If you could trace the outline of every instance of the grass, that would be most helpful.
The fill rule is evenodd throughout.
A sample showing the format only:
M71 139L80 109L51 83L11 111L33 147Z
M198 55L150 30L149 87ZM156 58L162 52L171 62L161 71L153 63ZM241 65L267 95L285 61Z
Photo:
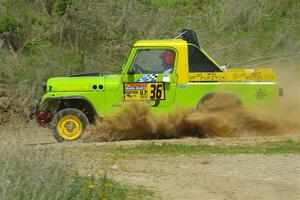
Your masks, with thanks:
M93 177L82 177L77 175L73 178L73 182L70 186L70 191L68 199L78 199L82 200L89 199L87 200L110 199L114 199L119 200L128 199L133 200L146 199L150 199L154 196L153 192L140 186L140 187L133 186L121 184L114 181L105 177L103 178L97 179Z
M300 48L299 35L300 26L298 22L300 15L300 6L297 0L284 1L280 0L255 0L251 1L237 0L165 0L137 1L133 3L123 0L116 2L108 0L100 1L86 1L58 0L52 5L48 5L51 1L41 2L35 1L28 3L26 1L6 0L0 2L0 40L4 42L0 51L3 55L0 64L0 81L7 82L12 79L19 80L29 80L30 84L35 80L37 70L47 69L42 75L43 80L53 76L90 71L100 71L106 73L119 72L134 41L145 38L169 38L181 28L187 27L195 30L200 36L201 45L206 48L222 63L238 64L242 60L260 55L296 50ZM7 32L11 32L10 43L16 49L14 54L6 39ZM68 11L61 14L63 2L70 2ZM50 9L51 13L46 11Z
M105 175L99 178L93 177L94 176L84 177L78 174L72 167L72 162L65 157L63 151L52 149L36 149L25 147L20 143L16 145L1 144L0 149L0 166L1 170L0 175L0 200L9 200L13 199L18 200L75 200L85 200L114 199L118 200L129 199L152 199L154 194L153 192L142 187L137 187L129 185L121 184L111 179Z
M226 155L247 154L300 154L300 142L296 142L291 140L286 141L262 144L260 145L232 146L225 147L221 146L197 145L168 144L164 143L160 145L156 144L144 145L139 145L135 147L126 148L122 147L114 149L110 149L111 153L114 153L120 155L126 155L131 156L131 155L166 154L170 155L187 154L222 154Z
M73 0L35 1L0 0L0 83L8 84L8 90L12 91L10 108L19 116L27 110L27 106L32 103L32 97L41 90L38 84L54 76L62 76L77 73L97 71L108 74L120 72L122 64L126 59L134 41L146 38L168 38L175 34L178 29L187 27L195 30L199 34L201 46L206 49L220 64L243 65L250 64L244 61L255 57L294 52L299 52L300 46L300 4L298 0L255 0L251 1L239 0L156 0L127 1L95 0L77 1ZM22 147L0 145L0 200L21 199L98 199L108 193L109 198L118 199L151 199L153 193L143 188L124 185L105 177L98 179L91 177L82 177L72 170L71 163L67 163L63 153L52 149L29 151ZM158 145L154 144L137 146L132 148L124 148L108 149L113 153L123 155L168 154L172 155L185 154L273 154L300 153L300 142L286 141L255 146L224 147L200 145L195 146L168 144ZM68 6L65 2L71 2Z

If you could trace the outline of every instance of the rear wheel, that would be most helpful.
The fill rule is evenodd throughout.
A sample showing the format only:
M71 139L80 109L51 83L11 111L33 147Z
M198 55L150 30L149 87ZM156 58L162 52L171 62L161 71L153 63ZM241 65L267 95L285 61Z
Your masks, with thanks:
M77 140L77 139L81 138L84 133L85 130L89 123L88 119L84 113L77 109L71 108L67 108L61 110L54 115L52 122L52 131L55 138L58 142L69 141Z
M232 93L228 93L224 92L225 93L212 93L207 95L200 101L199 102L197 108L200 112L203 112L209 114L215 114L215 116L219 116L216 119L215 124L211 128L215 135L223 137L229 136L233 134L237 127L236 120L242 108L242 104L240 99L236 95Z
M217 93L210 93L206 95L198 102L197 109L199 110L212 112L217 111L222 111L227 110L225 111L232 110L241 109L242 105L242 103L239 97L233 93L227 92L221 92Z

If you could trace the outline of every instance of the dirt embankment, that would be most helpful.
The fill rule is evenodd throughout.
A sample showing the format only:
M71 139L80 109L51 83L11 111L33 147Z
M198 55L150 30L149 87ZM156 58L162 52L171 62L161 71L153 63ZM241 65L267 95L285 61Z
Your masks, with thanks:
M0 125L2 125L6 124L11 121L12 114L11 113L10 104L11 100L8 93L8 90L0 88L0 120Z
M24 86L20 83L21 84L8 85L10 84L0 84L0 126L13 127L21 127L26 126L29 120L28 117L29 111L29 107L32 106L33 100L34 89L35 87Z

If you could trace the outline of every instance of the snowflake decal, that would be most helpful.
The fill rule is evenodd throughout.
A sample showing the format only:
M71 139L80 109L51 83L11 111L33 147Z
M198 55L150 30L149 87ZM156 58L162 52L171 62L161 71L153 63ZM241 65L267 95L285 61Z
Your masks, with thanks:
M259 101L263 101L264 99L267 95L266 96L266 91L260 88L260 89L257 90L255 95L257 100Z

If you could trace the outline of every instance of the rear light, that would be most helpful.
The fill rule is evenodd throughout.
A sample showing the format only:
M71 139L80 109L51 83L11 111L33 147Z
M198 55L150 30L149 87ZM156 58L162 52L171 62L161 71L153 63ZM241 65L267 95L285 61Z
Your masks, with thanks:
M283 88L279 88L279 95L280 97L284 96L284 89Z

